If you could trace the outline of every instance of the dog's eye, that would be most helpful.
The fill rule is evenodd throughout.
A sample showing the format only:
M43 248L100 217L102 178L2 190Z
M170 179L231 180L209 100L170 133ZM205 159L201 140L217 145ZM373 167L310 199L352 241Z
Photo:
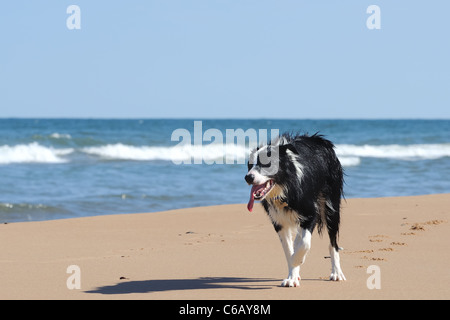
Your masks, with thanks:
M268 163L261 163L259 164L261 168L267 168L271 166L270 160Z
M271 166L272 155L272 151L270 147L268 148L258 156L257 165L261 167L262 168L267 168Z
M257 165L262 168L267 168L271 166L271 161L269 157L261 157L263 158L258 157Z

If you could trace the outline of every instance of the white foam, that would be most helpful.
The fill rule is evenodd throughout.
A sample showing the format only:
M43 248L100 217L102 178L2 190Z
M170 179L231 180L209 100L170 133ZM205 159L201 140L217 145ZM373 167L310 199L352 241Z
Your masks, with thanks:
M98 156L102 158L114 160L134 160L138 161L161 160L170 160L170 148L166 147L134 146L126 145L119 143L117 144L111 144L102 146L92 147L87 147L82 149L82 152L92 155Z
M92 147L86 147L76 151L110 160L152 161L156 160L171 161L175 163L240 164L244 164L249 151L246 147L234 144L217 144L213 143L201 145L181 144L174 146L135 146L118 143ZM450 156L450 143L445 144L386 145L354 145L344 144L336 146L336 152L343 166L347 167L360 165L362 158L380 158L404 160L437 159ZM34 142L29 144L22 144L14 146L0 146L0 164L21 163L62 163L70 161L62 157L69 155L76 150L71 148L59 149L43 146Z
M399 145L395 144L391 145L364 145L360 146L356 145L336 145L336 151L338 157L357 157L380 158L406 160L437 159L445 157L450 157L450 143L445 143L443 144L425 144L403 145Z
M175 163L190 163L194 164L198 163L217 164L245 164L246 156L250 151L244 146L233 144L208 144L199 146L188 144L170 147L156 146L132 146L119 143L100 146L83 148L82 152L105 159L110 160L150 161L154 160L171 161ZM359 165L361 161L360 157L350 156L341 156L340 160L343 166L355 166Z
M361 161L362 160L358 157L339 157L340 162L343 167L357 166L360 165Z
M57 133L53 133L49 136L52 138L57 139L70 139L72 138L70 134L63 134Z
M225 145L219 144L209 144L197 146L189 144L170 147L158 146L132 146L119 143L101 146L83 148L82 151L88 154L95 155L105 159L147 161L157 160L170 161L177 163L232 163L243 164L249 151L243 146L232 144ZM341 162L344 167L357 166L361 164L361 158L367 157L406 160L435 159L446 157L450 157L450 144L421 144L419 145L364 145L360 146L356 145L337 145L336 152Z
M245 147L236 145L223 145L219 144L199 145L200 146L187 144L170 147L156 146L132 146L119 143L95 147L87 147L82 149L82 152L100 157L105 159L116 160L127 160L144 161L159 160L172 161L176 163L197 163L196 160L203 161L206 163L236 163L244 163L245 159L246 151Z
M22 144L14 146L7 146L9 145L0 146L0 164L23 163L61 163L68 162L64 159L60 157L66 155L67 155L73 152L73 149L57 149L46 147L40 145L36 142L28 144Z

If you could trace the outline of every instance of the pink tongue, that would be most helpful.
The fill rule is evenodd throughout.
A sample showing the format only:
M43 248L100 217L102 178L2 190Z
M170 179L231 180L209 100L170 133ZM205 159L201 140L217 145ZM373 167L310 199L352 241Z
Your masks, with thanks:
M253 185L250 194L250 198L247 207L250 212L252 212L253 207L254 203L254 194L260 187L261 189L261 185Z

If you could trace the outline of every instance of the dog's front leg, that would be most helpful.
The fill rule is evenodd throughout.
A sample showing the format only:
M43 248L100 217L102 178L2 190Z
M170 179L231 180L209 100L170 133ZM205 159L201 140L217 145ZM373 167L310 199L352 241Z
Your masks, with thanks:
M282 282L282 286L287 287L296 287L300 285L300 267L304 262L307 255L310 250L311 246L311 232L306 229L290 228L286 228L278 233L283 246L288 264L289 272L288 277ZM295 236L295 241L293 240Z
M297 234L298 232L297 228L289 228L285 227L278 231L278 233L282 246L284 250L288 266L289 273L287 278L282 282L281 286L286 287L296 287L300 285L300 265L296 265L293 263L294 251L294 238L297 238Z
M292 257L292 264L295 265L299 265L303 264L305 260L307 255L311 248L311 239L312 235L310 231L306 229L301 228L299 232L295 241L294 249L294 253Z

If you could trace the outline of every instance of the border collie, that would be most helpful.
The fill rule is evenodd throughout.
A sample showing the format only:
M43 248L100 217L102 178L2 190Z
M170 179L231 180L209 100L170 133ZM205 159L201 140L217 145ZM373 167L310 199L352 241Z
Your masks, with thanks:
M300 285L300 267L304 262L307 254L311 247L311 235L316 226L320 235L324 225L327 229L330 240L329 248L332 267L330 280L337 281L346 280L340 266L339 249L337 242L340 220L340 202L343 195L343 169L334 151L334 144L317 133L311 136L307 135L294 135L285 133L272 141L267 145L261 146L250 153L248 164L248 172L244 179L252 187L247 208L251 213L255 200L260 201L271 220L274 227L280 238L287 260L289 271L288 277L280 285L287 287L295 287Z

